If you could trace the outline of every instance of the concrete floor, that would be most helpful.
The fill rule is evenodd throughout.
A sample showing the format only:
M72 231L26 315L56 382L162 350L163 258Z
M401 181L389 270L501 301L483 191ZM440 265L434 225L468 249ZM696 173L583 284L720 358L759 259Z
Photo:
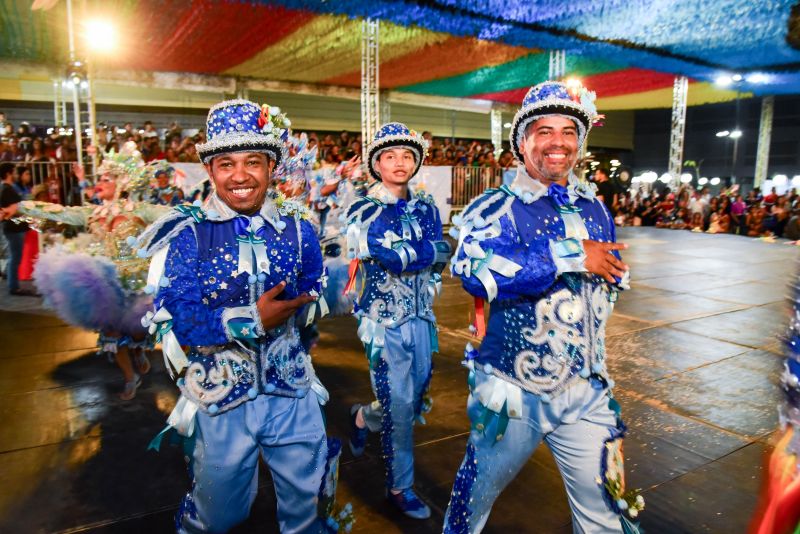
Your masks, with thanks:
M638 228L619 230L619 238L632 246L624 258L632 266L633 290L621 296L608 330L608 354L629 432L625 448L629 486L642 488L648 505L640 523L648 533L744 532L754 508L764 460L776 422L777 385L781 359L777 335L786 325L785 287L795 270L796 247L733 236ZM94 354L95 335L67 326L39 309L38 299L5 296L0 303L0 379L0 532L171 532L173 512L189 484L180 449L164 445L160 453L145 450L148 442L161 428L177 397L158 358L134 402L123 403L115 397L122 385L116 368ZM436 356L432 392L436 403L426 425L416 432L417 487L433 507L432 519L420 522L404 519L382 500L382 469L376 437L372 436L366 454L356 461L345 451L340 473L340 503L351 501L357 514L356 533L439 533L453 478L464 451L468 427L466 415L466 371L460 366L470 313L470 298L448 277L438 307L441 353ZM571 533L569 512L562 483L548 450L542 446L498 501L485 532ZM333 398L326 409L330 435L346 437L348 406L371 399L366 362L352 318L336 318L320 322L321 341L314 355L315 367ZM276 532L274 495L268 474L262 470L261 490L249 520L237 532Z

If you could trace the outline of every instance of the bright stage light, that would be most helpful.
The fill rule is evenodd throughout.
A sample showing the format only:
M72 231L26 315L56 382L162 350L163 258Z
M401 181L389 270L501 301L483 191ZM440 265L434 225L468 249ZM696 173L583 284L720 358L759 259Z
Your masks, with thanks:
M730 131L726 130L722 131L720 131L716 133L716 136L721 138L722 137L726 137L730 135Z
M707 177L702 177L698 180L698 184L702 186L707 184L708 182L709 181Z
M681 183L687 184L692 182L693 178L692 174L687 173L683 173L685 174L681 174L680 179Z
M641 176L643 182L651 184L655 182L658 178L658 176L656 172L652 171L645 171Z
M781 174L779 175L775 175L773 178L773 183L776 185L784 185L787 181L788 179L786 175Z
M733 81L732 77L728 75L722 75L717 77L715 81L716 85L724 87L731 85Z
M672 180L672 176L668 173L664 173L659 177L659 181L666 184L668 183Z
M107 21L98 19L94 19L84 22L84 37L89 48L95 51L110 51L116 49L117 39L117 33L113 25Z
M754 73L747 76L746 79L747 82L753 84L761 84L766 83L770 80L767 75L762 73Z
M743 77L742 76L741 74L733 74L735 75L731 76L732 81L737 82L741 81Z
M800 175L794 175L791 181L792 186L795 187L800 186Z
M719 185L721 181L722 180L718 177L713 177L712 179L711 177L710 184L713 186Z
M736 139L742 137L743 132L742 131L737 129L731 132L730 131L729 137L733 139Z
M510 129L512 125L510 122L505 122L507 123L504 123L503 127L507 129Z

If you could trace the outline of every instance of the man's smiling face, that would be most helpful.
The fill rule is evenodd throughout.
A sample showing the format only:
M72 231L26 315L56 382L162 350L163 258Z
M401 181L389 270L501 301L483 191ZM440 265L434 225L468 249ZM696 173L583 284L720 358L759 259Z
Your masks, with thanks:
M529 175L547 185L556 182L565 182L571 170L576 164L578 157L578 132L575 122L569 118L558 116L546 116L531 123L527 128L522 150L526 169Z
M271 176L275 163L263 153L255 152L223 154L213 158L206 168L213 181L218 197L236 212L248 215L256 214L264 203Z

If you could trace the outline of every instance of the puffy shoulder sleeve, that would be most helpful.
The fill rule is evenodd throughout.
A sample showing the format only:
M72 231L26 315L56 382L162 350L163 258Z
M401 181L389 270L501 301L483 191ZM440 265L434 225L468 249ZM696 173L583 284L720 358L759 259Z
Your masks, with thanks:
M36 201L21 201L18 205L17 216L27 218L51 221L72 226L86 226L89 217L95 206L65 206L58 204Z

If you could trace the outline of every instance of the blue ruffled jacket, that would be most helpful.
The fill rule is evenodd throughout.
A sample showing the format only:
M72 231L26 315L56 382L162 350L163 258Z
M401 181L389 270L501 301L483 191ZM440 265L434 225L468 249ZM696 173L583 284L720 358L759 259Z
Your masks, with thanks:
M204 207L181 206L169 217L154 226L142 239L144 252L154 257L148 281L157 283L156 316L150 319L158 334L174 336L178 344L191 347L183 362L181 353L169 358L170 364L179 375L185 366L185 373L177 382L184 396L209 414L221 413L263 393L297 397L304 397L317 380L309 357L301 343L295 320L313 320L318 304L314 304L278 328L264 332L256 306L257 298L283 280L288 283L279 299L291 299L303 293L318 294L324 281L320 247L313 226L303 218L303 208L285 200L279 205L268 199L258 215L247 217L235 214L214 195Z
M450 247L442 238L442 222L432 197L421 192L412 195L409 200L399 200L384 187L381 182L372 187L367 196L355 201L346 211L348 253L350 257L360 259L360 287L355 309L357 315L371 320L385 328L396 327L416 316L435 324L432 300L441 286L441 271L449 257Z
M612 311L617 289L625 288L627 279L612 287L599 277L585 273L582 239L613 243L616 239L614 223L603 203L595 198L593 186L571 176L567 187L546 187L528 176L522 167L513 185L487 191L472 202L455 221L459 241L452 268L470 294L491 301L491 307L486 334L478 352L470 355L485 371L546 399L562 391L574 380L580 377L591 380L599 387L608 387L604 342L605 324Z

